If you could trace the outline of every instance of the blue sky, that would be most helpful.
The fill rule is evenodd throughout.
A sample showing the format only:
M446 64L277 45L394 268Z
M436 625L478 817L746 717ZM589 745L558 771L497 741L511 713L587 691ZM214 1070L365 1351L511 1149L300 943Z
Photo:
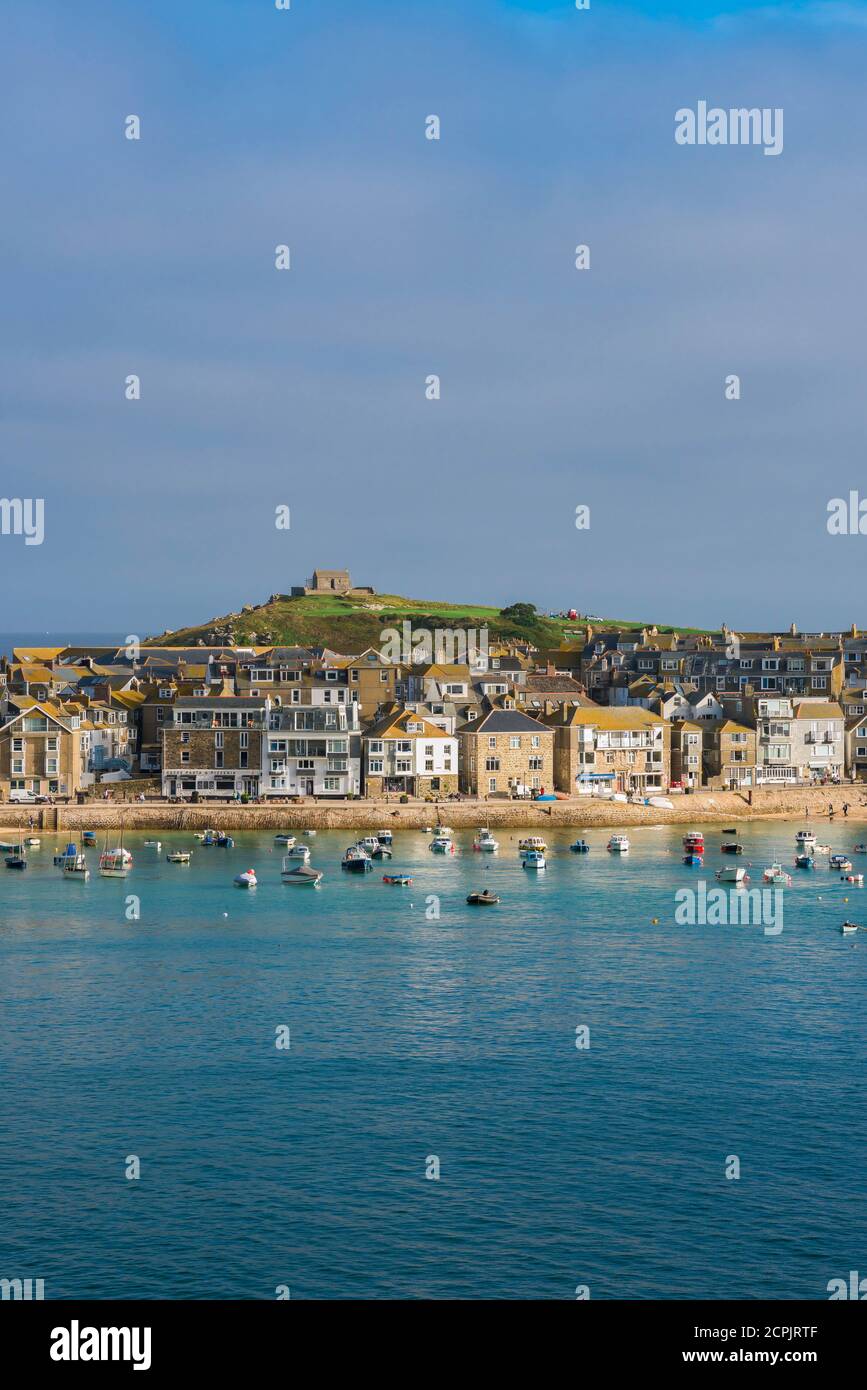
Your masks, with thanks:
M867 621L861 597L867 537L826 534L828 499L867 487L864 451L865 4L593 3L582 13L566 0L390 0L295 0L286 14L265 0L150 0L150 4L48 1L5 17L0 98L6 141L2 371L3 496L46 499L43 546L0 535L0 583L15 600L15 627L154 631L216 616L301 581L314 565L349 566L358 582L419 597L536 604L680 623L823 628ZM777 159L756 148L676 146L673 113L697 104L784 108L785 147ZM292 271L274 271L274 246L291 245ZM591 271L573 269L573 247L591 245ZM122 138L128 113L142 117L141 142ZM127 374L141 375L142 400L123 399ZM724 378L739 373L743 398L725 401ZM574 529L575 505L591 506L590 531ZM423 138L428 113L442 119L440 142ZM425 400L427 374L441 376L442 399ZM277 505L292 507L291 530L274 528Z

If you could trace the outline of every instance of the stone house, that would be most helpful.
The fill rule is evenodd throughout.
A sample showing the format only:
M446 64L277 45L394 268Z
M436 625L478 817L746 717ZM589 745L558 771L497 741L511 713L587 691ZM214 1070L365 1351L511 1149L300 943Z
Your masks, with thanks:
M481 796L506 796L523 794L525 790L552 789L554 782L554 734L544 723L516 709L509 696L504 702L459 728L462 790Z
M263 700L223 694L178 697L171 707L171 721L162 721L162 790L164 796L179 796L189 799L194 792L202 799L228 799L236 795L258 796L263 776L264 738L267 720L267 703Z
M18 795L72 797L80 788L84 766L81 718L78 711L50 701L38 702L31 697L21 696L10 706L0 731L0 795L6 800Z
M555 787L571 794L602 788L628 793L662 791L670 781L670 724L660 716L638 706L605 706L589 707L573 705L563 707L545 717L545 722L554 733Z

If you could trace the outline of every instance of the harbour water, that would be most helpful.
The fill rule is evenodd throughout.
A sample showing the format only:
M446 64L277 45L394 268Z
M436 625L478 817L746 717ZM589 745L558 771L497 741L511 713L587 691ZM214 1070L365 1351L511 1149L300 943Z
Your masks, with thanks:
M422 831L398 835L393 857L362 877L340 872L345 837L321 832L308 843L324 884L302 892L280 883L280 849L269 835L236 835L235 849L201 848L188 833L163 833L160 852L127 835L135 866L126 880L98 878L93 850L89 883L66 883L51 863L57 837L44 833L25 874L0 869L0 1112L0 1276L44 1278L47 1298L275 1298L281 1285L295 1298L573 1298L580 1284L595 1298L827 1298L827 1282L863 1265L867 1243L865 1083L867 932L841 936L843 917L867 921L867 890L847 885L820 859L813 874L794 869L796 822L742 827L753 887L774 858L793 873L779 935L757 926L678 926L675 891L714 878L722 835L705 826L705 869L682 864L681 827L631 828L628 856L607 854L608 830L586 831L590 854L569 854L574 831L550 834L548 868L534 875L519 866L516 832L498 831L499 855L473 853L471 834L458 834L456 856L434 856ZM839 822L818 832L834 849L851 851L864 830ZM485 887L502 896L499 907L469 908L466 894ZM255 892L234 889L233 875L254 866L260 879ZM194 848L189 868L165 862L171 847ZM385 886L383 872L411 872L411 888ZM140 1179L126 1179L130 1155L140 1158ZM589 1028L589 1047L575 1047L578 1028ZM425 1177L436 1155L440 1179ZM292 1045L274 1045L284 1027Z

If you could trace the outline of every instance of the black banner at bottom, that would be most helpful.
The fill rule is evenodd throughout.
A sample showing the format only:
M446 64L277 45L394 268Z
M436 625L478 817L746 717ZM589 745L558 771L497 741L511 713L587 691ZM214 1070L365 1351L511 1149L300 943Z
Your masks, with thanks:
M444 1371L455 1372L455 1345L441 1340L444 1316L477 1336L501 1312L509 1317L500 1343L486 1342L485 1359L527 1348L521 1326L524 1305L514 1303L408 1302L390 1305L368 1302L117 1301L93 1302L1 1302L0 1311L5 1361L20 1373L94 1376L101 1369L160 1377L187 1372L287 1372L295 1347L316 1348L325 1365L340 1361L342 1352L357 1365L367 1362L385 1368L392 1356L381 1340L384 1322L437 1336L422 1354L425 1379L442 1356ZM568 1308L554 1303L533 1306L544 1308L546 1360L554 1349L550 1337L568 1336L571 1357L579 1336L582 1357L595 1354L612 1370L667 1371L675 1367L806 1366L826 1372L850 1366L864 1344L865 1311L844 1302L575 1302ZM534 1320L526 1332L534 1334L539 1326Z

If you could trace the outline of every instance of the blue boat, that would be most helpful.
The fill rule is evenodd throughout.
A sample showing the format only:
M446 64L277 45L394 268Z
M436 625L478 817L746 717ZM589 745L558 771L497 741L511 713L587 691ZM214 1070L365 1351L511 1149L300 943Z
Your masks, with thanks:
M795 862L796 867L811 870L815 869L815 863L812 855L808 853L800 853L796 855Z
M690 851L685 854L683 858L684 864L688 866L702 866L703 862L703 856L699 853L695 851Z
M233 837L223 834L219 834L216 840L216 845L219 847L230 848L228 849L234 848L235 843Z
M590 846L583 838L570 845L570 850L575 853L588 853L590 850Z

